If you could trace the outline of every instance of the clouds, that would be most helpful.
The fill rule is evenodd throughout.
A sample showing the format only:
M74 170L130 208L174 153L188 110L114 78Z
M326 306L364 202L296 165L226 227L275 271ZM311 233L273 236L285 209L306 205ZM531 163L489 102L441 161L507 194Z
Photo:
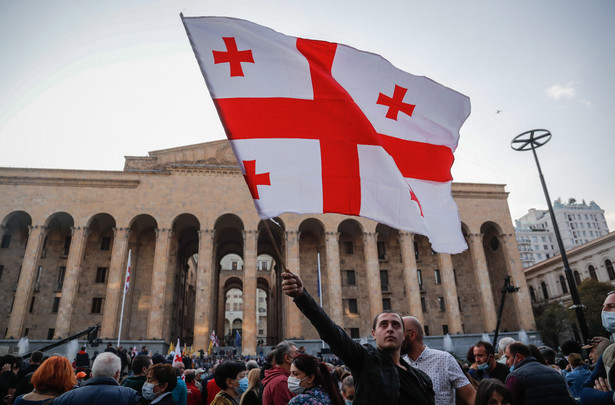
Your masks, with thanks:
M572 99L576 96L575 82L570 82L565 85L556 84L546 89L546 93L549 98L553 100L558 101L562 99Z

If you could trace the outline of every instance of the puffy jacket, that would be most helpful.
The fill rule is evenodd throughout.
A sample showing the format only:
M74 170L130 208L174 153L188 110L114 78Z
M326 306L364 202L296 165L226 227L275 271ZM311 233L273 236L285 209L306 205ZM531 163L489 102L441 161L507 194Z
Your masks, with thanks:
M540 363L533 357L527 357L516 365L513 371L507 377L507 386L510 387L509 382L510 379L516 378L521 387L521 391L515 396L523 398L523 404L528 405L556 404L561 405L572 405L574 402L568 390L567 384L562 374L552 368ZM516 394L513 391L513 399Z
M140 397L135 390L125 387L121 387L114 378L107 377L96 377L88 380L83 386L67 392L56 398L53 405L80 405L84 404L95 405L107 405L111 404L118 405L133 405L139 403Z
M265 405L286 405L295 395L289 391L287 382L290 373L283 368L275 366L265 371L265 376L262 381L263 387L264 385L262 404Z
M397 405L400 389L400 381L398 371L389 354L368 344L362 345L356 342L341 328L332 321L326 313L314 300L304 288L303 294L294 299L297 306L314 326L323 340L328 343L333 353L337 355L350 368L354 378L356 394L352 405ZM431 379L424 372L412 367L401 358L401 363L408 371L410 378L410 383L416 394L413 398L413 404L419 405L423 404L434 405L434 393Z

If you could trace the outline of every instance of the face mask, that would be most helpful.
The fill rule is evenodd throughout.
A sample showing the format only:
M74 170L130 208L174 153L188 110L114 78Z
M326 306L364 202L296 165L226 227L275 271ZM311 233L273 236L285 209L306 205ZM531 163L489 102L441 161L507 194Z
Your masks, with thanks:
M509 369L510 372L513 372L515 367L514 365L511 365Z
M480 365L477 366L479 370L484 371L488 370L489 368L489 363L485 362L487 363L478 364Z
M345 405L352 405L353 403L354 402L347 399L345 401Z
M615 333L615 312L602 311L601 313L602 323L603 327L610 333Z
M248 387L248 379L247 377L243 377L243 378L239 380L239 388L238 392L241 391L240 393L247 391Z
M147 400L151 400L155 398L154 388L154 384L146 382L145 382L142 388L142 392L143 398Z
M304 392L305 388L300 386L300 383L308 377L302 378L304 379L299 379L293 376L289 376L287 382L289 391L290 391L295 394L300 394Z

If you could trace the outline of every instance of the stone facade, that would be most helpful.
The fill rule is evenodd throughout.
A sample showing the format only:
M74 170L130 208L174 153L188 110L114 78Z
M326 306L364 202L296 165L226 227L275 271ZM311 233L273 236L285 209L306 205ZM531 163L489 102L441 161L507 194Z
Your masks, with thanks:
M122 339L160 339L172 343L178 338L198 348L207 348L212 329L220 336L225 329L225 296L233 287L242 290L243 314L241 329L244 353L256 353L258 297L264 293L267 317L266 344L274 344L285 338L317 339L317 333L289 299L280 293L280 261L275 259L273 269L261 270L256 257L278 257L263 222L258 219L247 187L226 140L152 152L146 157L127 157L123 172L0 168L0 285L0 329L7 338L47 339L65 337L99 322L102 338L117 338L125 273L129 249L131 253L131 278L124 311ZM301 275L307 287L315 296L318 289L317 267L320 261L323 305L331 317L355 337L371 337L371 319L385 307L421 318L430 335L491 332L495 327L501 288L507 274L522 291L507 297L507 315L503 317L501 330L533 330L535 325L503 185L454 183L453 188L469 250L457 255L435 254L426 237L403 232L367 219L334 214L318 215L282 214L270 228L287 268ZM244 262L239 269L223 269L221 263L230 253L240 256Z

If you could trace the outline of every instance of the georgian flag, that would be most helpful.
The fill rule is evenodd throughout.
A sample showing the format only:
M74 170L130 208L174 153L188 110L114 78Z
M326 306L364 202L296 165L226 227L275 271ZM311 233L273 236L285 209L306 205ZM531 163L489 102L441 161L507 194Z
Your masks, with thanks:
M381 56L360 51L344 45L287 36L248 21L221 17L187 17L181 17L209 90L238 161L260 217L266 219L288 212L303 214L329 212L366 217L396 228L428 236L435 252L458 253L466 249L457 208L451 194L453 153L457 146L460 127L470 114L470 102L467 97L424 77L415 76L397 69Z

